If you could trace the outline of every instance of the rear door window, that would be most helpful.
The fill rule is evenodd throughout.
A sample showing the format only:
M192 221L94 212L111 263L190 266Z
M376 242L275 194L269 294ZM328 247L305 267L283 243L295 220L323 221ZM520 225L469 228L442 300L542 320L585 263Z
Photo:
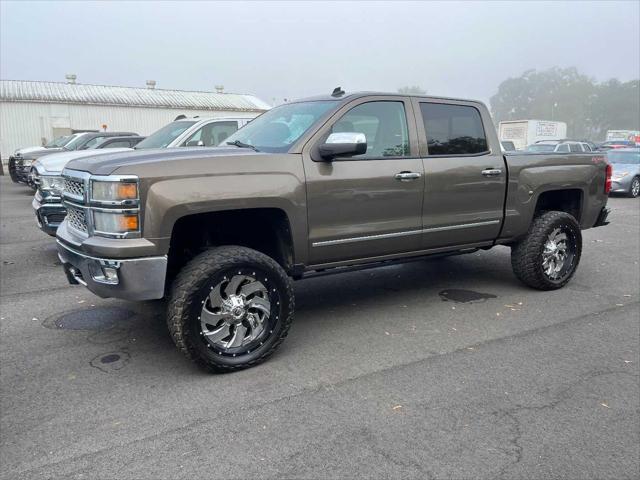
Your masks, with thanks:
M558 146L556 151L559 152L566 153L570 151L569 145L567 144L562 144Z
M426 137L429 156L438 155L473 155L488 152L488 144L480 113L475 107L461 105L421 102L420 107L426 133Z
M582 153L583 150L582 149L580 145L576 143L577 144L569 144L570 152L575 153Z

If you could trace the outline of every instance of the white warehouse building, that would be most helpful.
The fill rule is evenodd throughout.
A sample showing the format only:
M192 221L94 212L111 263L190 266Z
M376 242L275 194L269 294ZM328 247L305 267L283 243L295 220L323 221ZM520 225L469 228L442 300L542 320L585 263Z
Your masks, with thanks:
M18 148L41 145L57 137L80 131L127 131L146 136L175 119L179 115L207 117L219 117L230 116L244 118L252 118L271 107L253 95L222 93L222 87L216 87L216 92L189 91L156 89L154 81L147 81L147 88L75 84L75 75L67 75L67 83L31 81L0 80L0 152L4 162Z

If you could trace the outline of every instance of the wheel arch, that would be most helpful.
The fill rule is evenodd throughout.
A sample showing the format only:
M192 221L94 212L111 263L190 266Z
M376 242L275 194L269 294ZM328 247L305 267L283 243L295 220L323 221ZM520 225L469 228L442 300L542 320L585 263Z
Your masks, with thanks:
M169 281L192 258L204 250L215 246L232 245L248 247L265 254L272 258L288 272L292 270L295 259L294 241L290 219L285 209L274 207L262 207L258 208L238 208L186 214L176 218L171 230L168 255L168 275Z
M547 211L561 211L572 215L580 225L583 211L584 195L584 190L577 188L569 188L567 189L553 189L540 192L537 197L532 219Z

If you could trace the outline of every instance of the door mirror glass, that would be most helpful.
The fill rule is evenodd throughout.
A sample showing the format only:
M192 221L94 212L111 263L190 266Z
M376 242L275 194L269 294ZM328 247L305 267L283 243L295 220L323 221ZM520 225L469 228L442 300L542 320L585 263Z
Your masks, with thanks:
M325 160L330 160L337 157L346 156L360 155L367 152L367 143L365 134L357 132L339 132L330 134L325 143L319 146L319 152L321 157Z

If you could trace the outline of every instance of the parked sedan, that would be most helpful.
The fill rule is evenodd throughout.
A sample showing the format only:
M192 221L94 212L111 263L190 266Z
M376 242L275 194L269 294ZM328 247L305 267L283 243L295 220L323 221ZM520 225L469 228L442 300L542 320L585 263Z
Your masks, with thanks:
M607 158L609 162L613 167L611 193L622 193L632 198L637 198L640 194L640 148L627 148L623 149L618 149L607 151Z

